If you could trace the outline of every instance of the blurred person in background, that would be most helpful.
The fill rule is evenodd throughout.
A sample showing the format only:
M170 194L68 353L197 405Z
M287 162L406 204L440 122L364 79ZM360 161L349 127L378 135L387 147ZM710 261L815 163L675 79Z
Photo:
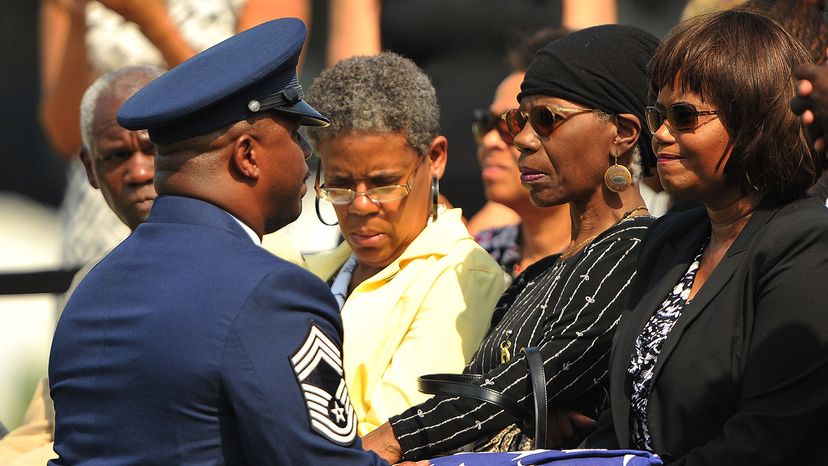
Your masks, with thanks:
M828 4L825 0L795 0L791 1L775 0L752 0L747 3L755 7L777 21L806 46L811 54L812 62L802 64L796 71L796 76L801 80L797 88L798 94L792 103L792 107L796 114L801 115L816 150L824 152L826 148L824 136L827 127L825 94L828 78L825 77L826 61L828 57ZM828 176L823 175L811 189L810 193L828 205Z
M89 185L98 191L117 218L131 231L147 219L156 195L153 185L155 146L149 139L146 131L130 131L123 128L116 122L116 114L123 102L138 90L164 72L162 68L145 66L123 68L107 73L96 80L82 96L79 117L82 139L80 155ZM55 415L53 402L49 394L48 378L43 378L36 387L22 425L0 440L0 464L11 466L42 465L55 456L52 447ZM76 275L65 297L67 299L80 281L109 250L84 266Z
M810 64L800 64L796 71L796 77L800 80L797 87L797 95L792 104L796 113L802 116L803 123L807 126L812 141L816 150L824 153L826 149L826 138L828 138L828 65L823 61L822 65ZM824 201L828 186L823 186L819 198ZM819 182L825 183L825 175ZM825 53L828 54L828 48Z
M71 161L67 170L67 187L60 213L63 225L62 260L65 267L80 266L124 239L129 231L89 186L77 153L81 145L80 124L77 111L83 94L95 78L107 72L129 65L150 65L168 68L177 65L194 54L240 31L275 17L304 15L303 2L254 0L41 0L40 36L41 44L41 91L40 114L45 132L56 152Z
M448 141L440 133L438 102L430 80L412 61L387 51L378 55L357 57L339 62L321 74L309 90L308 102L332 119L331 126L308 130L321 162L321 173L317 171L317 195L320 201L332 203L345 242L332 252L307 257L308 268L328 283L340 304L344 331L344 368L348 389L355 408L361 436L373 430L390 416L428 398L417 390L417 376L432 372L461 372L486 332L494 306L506 286L505 277L495 261L472 239L463 223L461 209L447 209L439 204L438 196L447 158ZM324 224L335 224L333 219L319 217Z
M565 204L543 207L534 205L527 189L522 186L518 162L520 154L502 116L505 112L518 106L517 96L527 67L535 53L550 42L567 34L564 30L544 29L525 38L510 49L509 61L514 71L501 82L497 89L491 106L487 110L479 109L475 111L472 129L478 145L478 157L482 170L482 178L488 202L469 222L468 226L476 241L493 256L507 274L513 277L539 259L564 250L570 243L570 225L569 206Z

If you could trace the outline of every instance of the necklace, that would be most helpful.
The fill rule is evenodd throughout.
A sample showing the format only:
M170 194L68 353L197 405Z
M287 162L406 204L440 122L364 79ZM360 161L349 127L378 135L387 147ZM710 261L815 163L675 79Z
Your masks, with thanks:
M646 206L642 205L642 206L637 207L625 213L622 217L618 222L619 223L622 221L627 219L633 216L633 214L639 211L646 210L648 211L648 208Z
M575 253L579 251L590 242L594 240L601 233L598 233L587 238L573 247L569 249L561 254L560 258L565 260L571 258ZM627 219L632 217L636 212L644 210L648 210L647 207L642 205L624 213L620 220L615 224L617 224Z
M580 243L569 249L560 255L561 259L568 259L574 255L578 251L588 243L595 239L599 235L597 234L589 237L584 240Z

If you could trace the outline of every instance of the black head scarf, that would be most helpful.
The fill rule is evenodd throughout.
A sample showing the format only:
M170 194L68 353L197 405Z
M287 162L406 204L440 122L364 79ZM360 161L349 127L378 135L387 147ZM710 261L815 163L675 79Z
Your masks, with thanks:
M552 42L536 53L530 64L524 78L518 100L534 95L544 95L564 99L611 114L628 113L637 116L643 129L638 142L642 156L643 174L650 175L649 167L656 165L656 159L651 147L652 135L647 126L644 113L648 98L647 77L647 65L659 43L656 37L635 27L619 25L603 25L577 31Z

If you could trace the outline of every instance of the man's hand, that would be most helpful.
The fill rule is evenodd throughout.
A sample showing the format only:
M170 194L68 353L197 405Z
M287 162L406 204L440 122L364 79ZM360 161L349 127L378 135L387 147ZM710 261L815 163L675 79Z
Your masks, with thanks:
M402 457L401 447L394 434L389 422L386 422L373 431L362 437L362 445L365 450L371 450L390 463L393 464L397 463ZM420 465L420 463L407 463L412 464ZM427 460L424 465L428 465Z

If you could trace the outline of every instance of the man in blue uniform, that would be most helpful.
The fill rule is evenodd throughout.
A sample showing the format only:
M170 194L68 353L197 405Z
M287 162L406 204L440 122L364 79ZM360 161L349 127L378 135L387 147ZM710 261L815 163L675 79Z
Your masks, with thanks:
M101 261L77 287L58 324L51 352L49 378L56 411L55 450L59 457L53 465L120 464L162 465L185 464L385 464L376 455L363 451L356 433L355 417L343 381L341 359L341 326L336 304L325 284L298 267L275 258L259 246L261 236L295 220L300 213L310 148L298 132L300 125L325 125L328 120L304 102L294 69L307 32L298 19L271 21L235 36L171 70L131 97L118 112L118 121L129 130L147 129L157 147L155 184L158 195L148 221Z

